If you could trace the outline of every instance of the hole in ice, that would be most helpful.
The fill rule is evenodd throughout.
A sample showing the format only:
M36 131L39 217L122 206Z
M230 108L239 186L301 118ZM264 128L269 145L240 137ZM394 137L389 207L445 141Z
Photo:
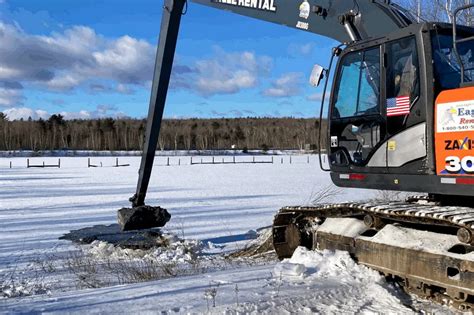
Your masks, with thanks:
M448 267L447 270L447 276L451 279L459 279L459 277L460 273L458 268L452 267Z
M449 249L448 252L458 254L467 254L473 252L474 252L474 246L472 246L461 244L457 244Z
M367 237L371 237L375 236L378 232L379 231L372 229L370 229L361 234L363 236Z

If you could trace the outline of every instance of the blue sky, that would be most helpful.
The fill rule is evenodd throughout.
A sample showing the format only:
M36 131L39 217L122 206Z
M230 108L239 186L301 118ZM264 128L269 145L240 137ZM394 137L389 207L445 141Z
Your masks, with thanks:
M145 117L148 109L151 77L161 18L162 0L106 1L76 0L0 0L0 109L12 119L22 117L47 117L54 113L61 113L68 118L83 118L113 116ZM252 19L190 3L182 22L170 91L165 112L166 117L211 117L278 116L314 117L318 110L321 90L309 87L308 78L314 63L328 65L331 49L336 43L331 40L301 31Z

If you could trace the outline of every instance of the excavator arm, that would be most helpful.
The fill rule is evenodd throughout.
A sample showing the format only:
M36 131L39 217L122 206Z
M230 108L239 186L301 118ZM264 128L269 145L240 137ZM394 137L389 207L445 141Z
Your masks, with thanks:
M303 30L330 38L344 43L382 36L414 23L415 19L407 12L400 7L390 3L390 1L366 0L321 0L317 1L305 0L201 0L191 0L192 2L269 22Z
M310 0L292 1L284 0L191 0L196 3L265 21L287 26L331 38L342 43L347 43L379 37L405 27L415 22L414 18L407 12L387 0L383 1L371 0ZM151 94L145 139L136 192L130 200L134 208L144 206L146 194L152 170L171 73L182 13L185 5L187 6L186 0L165 0L164 5ZM123 229L127 229L126 222L135 216L134 209L119 212L119 220ZM163 226L163 221L158 213L156 222L147 221L144 227Z

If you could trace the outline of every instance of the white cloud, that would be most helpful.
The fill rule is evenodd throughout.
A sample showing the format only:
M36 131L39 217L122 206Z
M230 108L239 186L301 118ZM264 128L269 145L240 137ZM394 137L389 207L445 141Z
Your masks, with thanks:
M116 88L116 91L121 94L133 94L134 92L134 91L130 86L123 84L118 84Z
M255 53L247 51L239 52L227 52L216 46L214 55L210 58L198 60L192 67L182 66L178 65L173 68L173 75L171 85L172 88L190 90L206 97L221 94L235 94L245 89L249 89L257 87L262 76L267 76L272 68L272 58L265 56L257 56Z
M264 96L273 97L287 97L294 96L299 94L301 89L302 81L303 74L301 73L290 72L283 75L272 83L270 88L266 89L262 92Z
M67 120L78 119L89 119L93 118L91 113L90 112L85 110L82 110L78 112L69 112L63 111L59 113Z
M314 43L298 44L293 43L289 45L288 50L288 54L293 57L297 58L303 56L307 56L311 55L314 49L315 45Z
M94 29L84 26L75 26L60 32L55 32L45 36L32 35L25 32L17 26L0 22L0 81L8 81L29 82L54 91L63 91L72 90L88 80L107 80L114 81L118 84L128 84L143 85L152 78L155 49L152 45L145 41L127 36L123 36L117 39L108 39L95 33Z
M323 97L323 94L321 93L316 93L306 96L306 100L316 102L321 102ZM329 102L330 97L329 93L326 93L326 102Z
M151 84L155 58L155 47L146 41L126 35L115 39L106 38L95 32L92 28L84 26L74 26L62 31L40 36L29 34L22 30L19 26L0 22L0 86L3 81L12 81L57 92L70 91L84 84L89 93L112 92L130 94L134 92L133 86L139 85L146 88ZM213 55L195 62L191 67L177 63L173 68L171 87L177 89L186 89L207 97L219 94L233 94L243 90L257 87L262 76L268 76L272 66L272 58L265 56L258 56L251 51L229 52L215 46ZM96 84L101 84L102 80L109 82L103 89L89 88ZM17 106L9 101L9 106Z
M49 117L50 116L46 111L40 110L34 110L30 108L22 107L14 107L3 110L3 113L7 115L8 119L11 120L27 119L30 117L35 120L40 118L45 119Z
M21 105L23 100L23 97L20 89L14 89L2 87L0 87L0 107L8 107Z
M78 86L81 82L82 78L73 74L67 74L56 77L47 82L46 85L50 90L57 91L66 91L71 90Z
M233 94L238 92L243 89L246 89L255 87L258 81L255 74L245 70L233 72L227 75L219 76L218 75L209 77L203 76L199 78L196 84L197 90L202 94L207 96L217 94Z
M129 36L123 36L109 44L106 50L92 53L97 67L95 72L100 76L114 79L122 83L143 84L145 81L150 80L154 67L154 62L155 48L150 44L143 40L138 40Z
M322 93L315 93L313 94L312 94L306 97L307 100L310 101L316 101L320 102L322 99Z
M35 110L27 107L16 107L8 108L2 111L7 115L9 120L17 120L22 118L26 120L30 117L34 120L41 119L47 119L53 114L61 114L66 120L77 119L85 119L104 118L108 117L117 118L126 117L126 114L118 110L117 106L109 105L98 105L95 110L90 111L86 110L81 110L74 112L68 111L64 111L52 113L48 113L47 111L39 109Z

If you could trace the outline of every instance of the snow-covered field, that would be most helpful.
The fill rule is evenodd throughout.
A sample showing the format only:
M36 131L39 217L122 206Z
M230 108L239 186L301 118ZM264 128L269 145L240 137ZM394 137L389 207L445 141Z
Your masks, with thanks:
M77 284L77 274L71 274L62 264L70 264L74 253L85 251L99 259L104 252L104 245L83 246L79 249L69 241L57 239L70 231L93 226L115 224L117 209L129 205L128 198L134 193L140 159L136 157L120 157L120 164L131 164L127 167L115 167L115 157L93 157L92 163L104 165L97 168L87 168L87 157L73 157L61 158L61 168L26 168L26 158L0 158L0 286L7 283L17 294L36 293L30 296L8 298L0 296L0 312L95 313L284 313L349 313L386 312L399 313L414 312L407 305L419 303L402 294L373 271L357 265L344 253L323 253L300 251L289 261L281 263L274 260L250 262L226 262L220 253L244 246L253 230L271 225L274 213L282 206L308 204L315 193L331 184L328 174L321 172L316 156L294 156L290 165L288 156L280 156L270 164L189 165L190 157L172 157L169 167L165 157L157 158L146 203L166 207L173 216L165 231L185 238L201 246L200 258L182 255L179 263L193 264L192 260L201 259L207 270L149 282L115 285L99 288L82 289ZM375 192L345 189L339 191L326 201L345 201L366 199L374 196ZM57 158L30 158L30 164L56 164ZM160 262L173 261L174 256L159 252ZM238 161L251 160L251 157L239 156ZM257 157L265 161L269 157Z

